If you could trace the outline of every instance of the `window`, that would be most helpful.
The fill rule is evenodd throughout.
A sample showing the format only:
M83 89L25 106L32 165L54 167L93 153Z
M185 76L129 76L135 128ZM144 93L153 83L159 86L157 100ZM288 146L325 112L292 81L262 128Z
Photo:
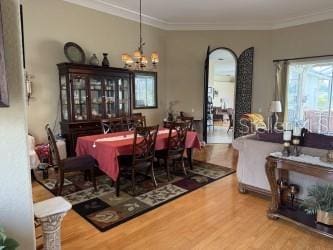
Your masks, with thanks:
M157 73L155 72L147 72L135 71L134 74L134 109L153 108L157 108Z
M324 60L298 63L291 63L288 67L287 103L287 116L289 122L298 123L313 132L325 134L333 134L333 97L332 88L333 66L333 59L328 60Z

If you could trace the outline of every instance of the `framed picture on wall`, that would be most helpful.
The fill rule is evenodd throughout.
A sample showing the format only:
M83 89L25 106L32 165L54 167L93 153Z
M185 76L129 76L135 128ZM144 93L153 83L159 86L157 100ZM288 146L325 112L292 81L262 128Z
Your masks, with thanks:
M157 73L155 72L141 71L134 71L133 90L133 108L136 109L145 109L156 108L158 107L157 100Z
M7 84L6 75L5 60L4 47L3 28L2 18L1 5L1 1L0 4L0 107L8 107L9 105L8 87Z

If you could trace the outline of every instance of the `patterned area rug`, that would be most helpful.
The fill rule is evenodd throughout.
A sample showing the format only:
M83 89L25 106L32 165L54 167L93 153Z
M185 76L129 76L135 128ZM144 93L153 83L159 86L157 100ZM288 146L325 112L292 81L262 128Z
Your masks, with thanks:
M98 229L103 232L162 205L183 195L235 172L234 170L224 167L197 161L193 161L193 170L188 170L188 175L186 178L182 172L176 172L172 173L172 181L168 182L164 169L159 170L155 170L158 184L158 188L154 188L150 177L143 174L137 174L137 193L135 197L132 192L130 176L121 177L120 196L116 196L115 188L110 178L103 174L97 177L97 185L99 191L95 192L90 181L85 181L83 173L73 173L66 176L63 192L62 196L73 205L73 209ZM36 180L55 195L56 172L52 169L49 169L49 175L47 179L43 179L42 172L35 171Z

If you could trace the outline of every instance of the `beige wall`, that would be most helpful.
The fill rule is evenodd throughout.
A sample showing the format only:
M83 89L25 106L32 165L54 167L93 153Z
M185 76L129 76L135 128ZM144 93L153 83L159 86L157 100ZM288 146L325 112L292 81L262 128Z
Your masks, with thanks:
M320 22L303 25L279 30L275 30L272 34L273 59L288 58L302 57L309 56L315 56L322 55L333 54L333 20L329 20Z
M2 17L3 21L6 69L7 73L6 76L9 88L10 108L0 108L0 157L1 161L0 166L1 171L0 178L0 225L3 225L8 235L18 241L20 245L20 249L25 249L30 250L35 249L35 243L32 204L32 195L30 175L30 170L28 165L27 144L27 128L26 105L24 93L23 74L21 43L19 20L19 9L18 0L1 0Z
M118 67L122 67L121 58L121 53L134 51L138 45L138 23L106 14L58 0L24 0L24 20L26 55L27 68L28 72L34 76L33 83L33 98L29 106L29 132L36 137L37 142L45 141L46 137L43 128L46 123L55 124L59 125L59 119L55 122L59 97L58 74L56 64L62 62L66 61L63 51L63 46L66 42L71 41L78 43L85 51L88 59L92 53L97 53L100 57L103 52L109 53L109 58L112 66ZM158 75L158 109L144 110L135 110L135 112L142 112L147 115L147 120L151 123L160 123L164 115L166 94L166 85L164 79L165 51L165 32L149 26L143 26L143 35L146 43L145 52L148 55L155 50L159 52L161 59Z
M233 50L239 56L241 52L250 47L255 46L254 69L254 79L253 110L258 111L259 108L266 109L271 99L270 93L274 91L271 77L273 68L271 63L272 55L272 39L270 31L169 31L167 38L168 38L166 51L167 59L167 68L166 81L168 85L167 94L167 101L179 100L181 102L174 108L177 110L182 110L186 112L190 112L194 109L193 115L198 118L202 118L204 62L207 46L210 45L212 49L218 47L227 47Z

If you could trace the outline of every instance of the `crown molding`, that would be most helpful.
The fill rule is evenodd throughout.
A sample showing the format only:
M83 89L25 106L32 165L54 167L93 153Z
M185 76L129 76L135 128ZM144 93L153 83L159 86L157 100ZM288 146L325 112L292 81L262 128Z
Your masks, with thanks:
M305 24L317 22L327 20L333 19L333 9L327 9L327 10L310 14L306 15L304 15L288 19L282 20L278 23L272 26L272 29L278 29L291 27Z
M124 8L120 6L112 4L111 3L104 0L63 0L63 1L81 6L92 9L102 12L134 21L139 22L140 20L139 16L140 16L139 12ZM157 18L142 14L142 23L161 29L167 30L168 23L164 21Z
M272 30L279 29L301 25L316 22L333 19L333 9L328 9L328 10L306 15L299 16L287 19L281 20L275 23L260 22L256 23L245 23L247 24L235 23L224 24L214 23L174 23L170 22L146 15L142 14L142 23L164 30L188 31L195 30ZM63 1L96 10L102 12L134 21L139 22L139 12L135 11L116 5L104 0L63 0Z

